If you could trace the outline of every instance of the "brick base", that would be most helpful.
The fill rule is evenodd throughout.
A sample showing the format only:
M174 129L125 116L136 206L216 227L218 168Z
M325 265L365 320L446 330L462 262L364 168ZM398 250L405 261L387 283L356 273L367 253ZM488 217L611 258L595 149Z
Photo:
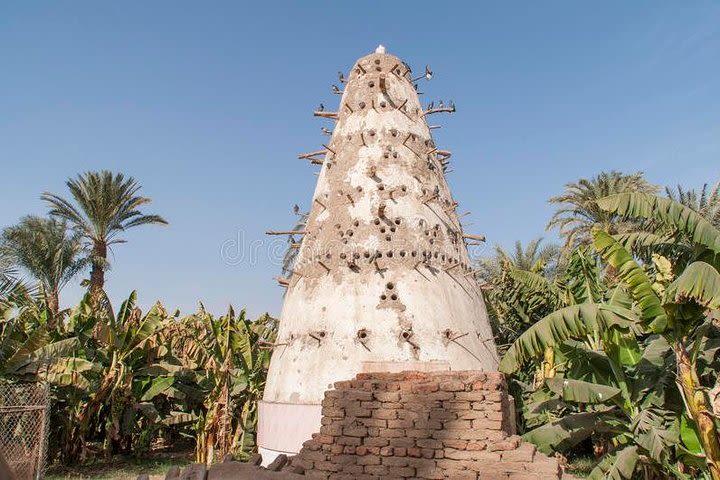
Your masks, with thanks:
M305 443L293 463L304 468L306 477L321 479L364 479L393 478L499 480L535 480L571 478L563 473L556 459L540 454L533 445L521 441L519 437L511 435L512 415L503 374L468 371L453 372L360 373L354 380L337 382L334 390L327 391L322 406L322 425L320 431Z

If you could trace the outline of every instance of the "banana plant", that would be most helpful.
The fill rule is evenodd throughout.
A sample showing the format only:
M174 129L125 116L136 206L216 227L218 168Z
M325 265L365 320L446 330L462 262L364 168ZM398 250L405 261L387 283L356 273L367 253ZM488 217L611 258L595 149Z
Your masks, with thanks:
M599 207L609 212L628 218L639 218L651 223L662 237L675 239L684 246L675 257L677 278L667 288L662 297L648 290L648 283L641 277L626 276L626 280L637 294L646 323L650 329L665 336L675 355L678 387L683 397L686 413L696 431L708 471L714 480L720 480L720 439L716 414L712 408L707 386L702 383L699 376L697 358L713 324L712 320L720 306L720 231L707 219L691 208L671 199L645 194L613 194L599 201ZM625 258L626 251L616 239L616 246L606 240L606 245L621 253L607 260L628 271L637 269L637 265L634 260ZM653 250L653 244L645 246Z
M611 439L612 449L592 473L595 478L630 478L637 469L651 467L680 478L701 471L715 480L720 480L718 430L707 392L708 388L698 373L698 358L703 356L703 348L717 336L717 329L709 319L720 306L720 277L717 259L720 252L720 232L694 211L674 201L647 194L618 194L599 200L598 207L618 216L643 221L654 228L655 237L638 235L630 243L628 234L613 236L599 229L593 231L593 247L607 264L617 285L611 296L601 303L583 303L563 308L541 319L518 338L501 361L500 370L510 373L517 371L523 364L546 354L548 347L559 350L567 364L561 379L547 379L546 387L562 405L572 404L575 410L525 435L545 448L560 448L594 434L604 434ZM685 242L690 248L679 249L674 257L655 266L639 264L625 246L640 246L658 255L668 250L665 242L654 242L659 238ZM671 371L678 379L674 389L663 388L662 395L656 391L658 385L667 386L667 376L660 382L655 374ZM657 351L663 352L664 362L671 361L670 365L658 363ZM673 263L672 275L667 272L667 262ZM655 283L649 278L652 269L655 274ZM679 407L672 397L680 397ZM647 379L653 379L654 385L647 385Z
M210 463L228 453L245 455L255 448L254 434L257 420L257 404L262 394L270 355L270 351L262 346L274 342L276 322L272 317L265 315L256 321L249 320L242 309L237 315L231 306L226 315L215 318L201 306L201 310L183 321L187 325L201 326L199 333L195 327L186 331L194 333L192 338L180 339L175 348L180 348L193 360L184 362L200 366L198 387L205 392L204 409L193 416L197 437L196 461Z
M85 340L82 354L86 363L69 362L66 369L53 372L58 375L71 376L80 374L87 382L87 391L73 396L68 404L72 404L74 417L66 429L66 437L63 455L66 461L71 462L84 459L87 455L86 444L97 432L103 432L103 451L107 457L120 450L129 451L132 443L132 436L128 430L140 402L134 393L135 371L146 365L148 356L158 347L153 343L157 335L166 324L167 314L161 304L156 304L144 316L136 304L137 294L133 291L115 315L110 309L100 309L92 307L97 303L88 294L73 312L68 323L68 328L73 336Z

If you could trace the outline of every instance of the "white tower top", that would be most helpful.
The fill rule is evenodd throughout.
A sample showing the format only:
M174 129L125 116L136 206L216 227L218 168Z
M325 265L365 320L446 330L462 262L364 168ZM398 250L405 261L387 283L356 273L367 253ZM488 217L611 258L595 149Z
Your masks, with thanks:
M375 53L378 54L385 54L386 52L385 46L381 44L376 48Z

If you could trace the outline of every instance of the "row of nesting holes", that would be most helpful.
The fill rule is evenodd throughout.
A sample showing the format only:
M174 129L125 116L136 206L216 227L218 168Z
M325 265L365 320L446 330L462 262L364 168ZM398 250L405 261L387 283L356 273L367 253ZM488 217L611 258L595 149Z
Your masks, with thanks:
M428 249L421 252L414 250L409 253L411 257L416 258L419 252L424 259L430 259L434 258L443 261L448 261L455 264L460 263L457 258L447 256L438 252L430 252ZM381 258L385 256L389 258L394 258L394 251L390 250L383 254L383 252L377 251L373 254L366 250L362 255L362 257L369 260L371 257L376 258ZM408 257L408 252L404 250L399 250L398 255L403 258ZM340 259L345 260L348 258L348 254L343 252L338 255ZM357 252L354 252L351 257L356 260L361 258L361 254ZM326 253L324 258L329 260L333 257L331 253Z
M424 141L425 146L429 148L435 148L435 145L431 138ZM396 129L394 128L389 130L391 136L397 138L401 133ZM376 131L373 129L368 130L368 135L372 137L376 135ZM351 142L353 138L352 134L347 134L346 139ZM411 140L415 141L417 137L415 135L411 135ZM365 105L364 103L361 105Z

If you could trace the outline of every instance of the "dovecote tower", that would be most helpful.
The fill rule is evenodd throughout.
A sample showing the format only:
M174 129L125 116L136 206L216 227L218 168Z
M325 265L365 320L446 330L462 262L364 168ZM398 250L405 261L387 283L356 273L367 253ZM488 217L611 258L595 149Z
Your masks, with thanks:
M427 120L429 114L453 109L445 107L422 110L409 68L397 57L386 54L382 45L375 53L359 59L348 76L337 112L319 111L314 114L337 121L329 141L322 151L302 156L321 167L311 209L284 300L278 336L259 413L259 446L266 460L279 453L296 453L313 432L319 432L323 394L337 381L353 378L359 372L416 370L496 370L498 358L486 311L468 254L467 242L481 239L464 233L444 174L450 153L436 148Z

